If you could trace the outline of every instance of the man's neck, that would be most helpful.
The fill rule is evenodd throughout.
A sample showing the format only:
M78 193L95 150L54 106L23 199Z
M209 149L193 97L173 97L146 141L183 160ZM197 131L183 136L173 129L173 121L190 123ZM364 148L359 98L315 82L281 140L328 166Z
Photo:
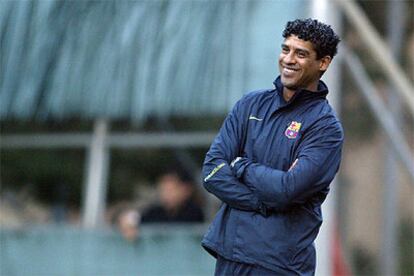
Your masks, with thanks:
M286 102L287 102L292 98L296 91L294 90L289 89L285 87L283 89L283 97Z
M290 89L286 87L283 87L283 97L287 103L290 99L291 99L298 89L294 90L295 89ZM319 81L318 81L306 88L305 89L309 91L316 92L318 91L318 85Z

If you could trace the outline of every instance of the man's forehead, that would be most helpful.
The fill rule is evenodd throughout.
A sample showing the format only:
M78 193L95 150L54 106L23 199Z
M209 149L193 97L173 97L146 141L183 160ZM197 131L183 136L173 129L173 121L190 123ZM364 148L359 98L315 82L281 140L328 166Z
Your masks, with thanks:
M312 42L301 39L299 37L295 35L291 35L284 40L283 44L288 46L291 47L300 49L307 50L311 52L315 52L315 49Z

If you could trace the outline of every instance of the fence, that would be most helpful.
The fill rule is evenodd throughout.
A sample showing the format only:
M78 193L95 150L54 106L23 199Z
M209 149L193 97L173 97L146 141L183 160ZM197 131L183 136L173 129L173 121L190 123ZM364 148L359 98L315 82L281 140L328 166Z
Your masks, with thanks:
M1 248L0 253L0 274L5 276L12 275L114 275L212 275L214 271L214 259L201 247L200 243L205 226L184 227L165 225L155 227L151 226L142 227L139 239L132 243L125 240L118 233L111 229L89 230L64 226L41 226L18 230L12 230L0 229Z

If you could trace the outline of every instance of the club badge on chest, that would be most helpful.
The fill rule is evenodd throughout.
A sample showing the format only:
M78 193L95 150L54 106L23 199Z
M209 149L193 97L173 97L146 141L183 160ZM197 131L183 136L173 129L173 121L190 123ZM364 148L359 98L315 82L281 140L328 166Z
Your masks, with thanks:
M285 132L285 136L289 138L290 139L294 139L296 138L298 134L302 124L300 122L292 121L289 125Z

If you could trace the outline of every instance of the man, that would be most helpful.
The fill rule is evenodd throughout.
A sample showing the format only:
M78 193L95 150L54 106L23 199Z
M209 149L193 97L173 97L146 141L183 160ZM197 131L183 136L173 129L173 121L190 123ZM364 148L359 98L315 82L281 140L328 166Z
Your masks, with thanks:
M343 138L343 131L340 123L326 99L328 88L320 79L337 52L339 38L329 26L312 19L289 21L283 33L284 40L279 58L280 76L274 81L275 89L256 91L248 94L238 101L225 120L221 129L208 151L203 165L204 187L224 203L221 207L202 241L202 246L217 258L216 275L314 275L316 260L314 242L322 222L321 205L329 192L329 185L339 168Z
M191 176L187 174L184 170L173 169L166 172L159 178L158 185L159 203L154 204L144 211L142 215L141 223L200 223L204 221L204 215L201 208L195 199L195 188Z
M197 195L192 178L185 170L177 168L168 168L159 178L157 183L159 200L151 205L141 214L135 206L122 206L112 215L114 223L121 234L128 242L135 242L139 237L141 224L164 223L172 223L176 224L189 223L200 223L204 222L204 213L198 201Z

